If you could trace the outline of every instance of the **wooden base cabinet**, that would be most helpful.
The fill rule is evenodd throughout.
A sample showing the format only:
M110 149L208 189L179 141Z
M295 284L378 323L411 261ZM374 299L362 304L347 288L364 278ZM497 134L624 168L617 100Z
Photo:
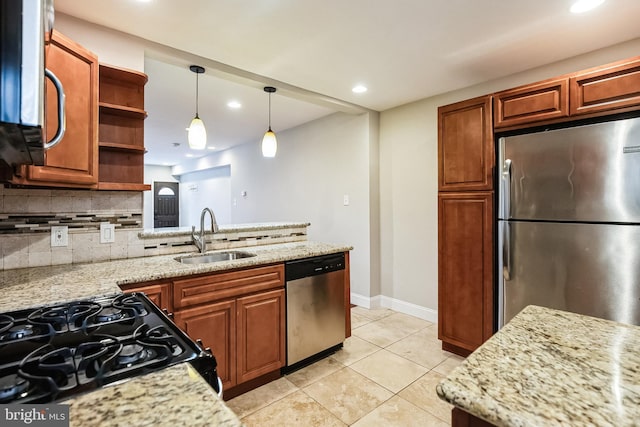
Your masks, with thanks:
M168 313L171 313L173 309L171 302L170 292L171 292L171 282L147 282L149 283L142 284L122 285L121 288L124 292L138 292L143 293L158 307Z
M222 381L225 391L242 385L271 373L278 372L284 366L286 354L285 347L285 317L284 264L268 266L201 276L173 280L174 322L193 339L202 341L203 345L211 349L218 363L218 374Z
M438 275L438 333L444 349L462 355L467 355L493 334L493 273L493 172L495 160L492 120L492 96L483 96L439 108L438 147L439 162Z
M445 350L464 355L468 354L478 347L493 334L493 192L475 192L459 193L439 193L438 262L439 285L438 292L438 334Z
M279 369L284 366L286 353L285 346L285 291L282 289L238 298L237 303L237 382L242 383Z
M216 358L218 364L217 371L225 390L236 385L236 333L237 327L236 300L227 300L198 307L181 310L174 314L174 322L192 338L202 340L204 346L209 347Z

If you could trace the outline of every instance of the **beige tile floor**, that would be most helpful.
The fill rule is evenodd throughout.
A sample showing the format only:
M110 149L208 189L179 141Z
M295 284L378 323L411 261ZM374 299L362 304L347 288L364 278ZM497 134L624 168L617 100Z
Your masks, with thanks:
M366 309L355 306L352 310L352 336L346 340L343 348L334 354L313 364L227 402L228 406L240 417L247 427L292 426L354 426L358 427L373 426L419 426L450 426L451 406L437 398L435 385L464 359L441 349L441 343L437 338L437 325L414 317L387 309Z

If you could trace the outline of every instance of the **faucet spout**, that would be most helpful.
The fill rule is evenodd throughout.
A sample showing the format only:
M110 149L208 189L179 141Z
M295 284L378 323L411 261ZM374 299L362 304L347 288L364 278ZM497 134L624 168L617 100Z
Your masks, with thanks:
M211 209L206 207L201 211L200 224L200 231L198 237L195 233L195 226L192 226L192 241L203 255L206 251L206 242L205 235L204 224L206 213L209 213L211 220L211 232L215 233L219 231L219 228L216 220L215 215Z

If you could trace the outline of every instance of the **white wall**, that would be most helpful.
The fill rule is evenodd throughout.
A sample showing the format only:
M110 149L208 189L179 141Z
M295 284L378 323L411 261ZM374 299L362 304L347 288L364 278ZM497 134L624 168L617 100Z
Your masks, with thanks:
M222 154L231 163L231 198L237 201L231 213L233 223L283 221L310 222L308 240L354 245L351 255L352 291L369 297L372 278L371 264L370 175L370 120L377 120L377 114L352 115L337 113L277 134L278 150L276 158L262 158L259 141L245 144L226 151ZM343 195L349 195L350 202L348 206L343 206ZM241 197L244 190L248 196ZM377 264L373 270L376 277Z
M436 312L437 305L437 107L458 101L584 69L635 56L640 52L640 38L619 45L461 90L422 100L382 112L380 117L381 245L381 294L387 297L412 303Z
M180 177L180 226L195 226L199 230L201 211L206 207L212 208L218 224L231 224L231 169L229 165L185 174ZM209 227L209 219L205 217L205 227Z
M99 62L139 71L144 72L144 44L138 39L110 29L92 24L61 13L56 13L54 28L99 56Z

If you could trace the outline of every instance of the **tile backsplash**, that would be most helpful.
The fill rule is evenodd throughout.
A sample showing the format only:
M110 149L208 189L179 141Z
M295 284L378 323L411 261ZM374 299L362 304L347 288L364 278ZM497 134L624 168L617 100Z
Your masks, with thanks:
M5 188L0 185L0 251L2 255L0 269L7 269L97 261L144 256L144 242L138 239L138 233L142 230L143 194L137 192ZM68 227L69 232L68 247L50 247L50 230L53 225L64 225ZM99 230L101 221L115 224L115 242L111 243L101 244Z
M106 261L126 258L183 253L196 251L189 233L178 235L139 235L142 231L143 196L141 192L30 189L5 188L0 185L0 270L56 265ZM209 250L237 248L307 240L307 223L274 227L266 225L251 227L246 231L222 231L207 237ZM51 226L68 226L68 245L63 247L51 247ZM108 222L115 225L115 241L111 243L100 243L100 222Z

